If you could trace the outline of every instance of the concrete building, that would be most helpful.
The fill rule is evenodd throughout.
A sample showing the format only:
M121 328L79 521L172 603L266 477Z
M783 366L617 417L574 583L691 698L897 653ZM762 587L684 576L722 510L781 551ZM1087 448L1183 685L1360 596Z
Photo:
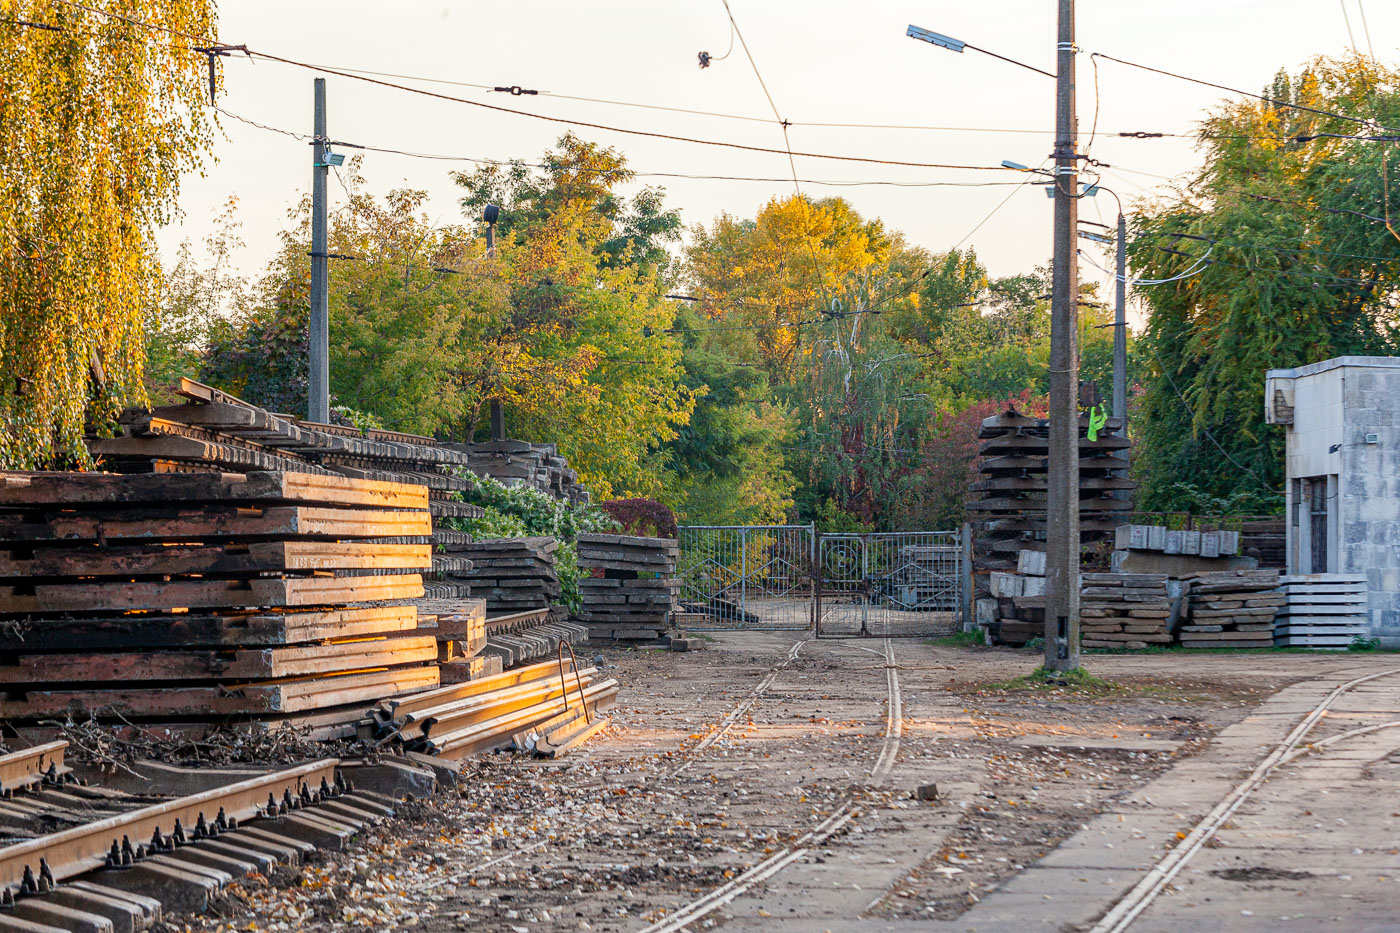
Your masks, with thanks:
M1266 377L1266 421L1286 426L1287 514L1288 569L1290 573L1363 573L1367 576L1370 635L1389 647L1400 647L1400 357L1340 357L1291 369L1270 370Z

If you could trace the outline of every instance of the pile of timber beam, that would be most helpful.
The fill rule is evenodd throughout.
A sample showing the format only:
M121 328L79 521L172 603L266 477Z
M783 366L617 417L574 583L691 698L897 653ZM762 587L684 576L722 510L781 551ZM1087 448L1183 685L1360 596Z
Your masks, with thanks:
M597 732L607 722L597 714L613 704L619 688L617 680L597 678L596 668L579 668L572 662L551 660L465 683L389 700L375 707L360 726L360 737L380 745L455 759L491 751L512 749L550 756L561 754Z
M1321 650L1346 650L1358 637L1365 638L1369 629L1368 584L1365 574L1327 574L1287 575L1280 577L1280 592L1286 599L1276 619L1275 639L1277 645L1305 647Z
M1185 647L1212 648L1265 648L1274 646L1274 622L1279 609L1285 605L1287 597L1279 591L1280 576L1276 570L1264 569L1194 573L1181 578L1187 585L1188 623L1179 628L1180 642Z
M444 684L460 683L483 676L487 672L486 659L481 655L487 644L485 600L479 599L437 599L425 598L417 601L419 620L418 634L432 634L438 645L438 664L440 681Z
M1168 576L1163 574L1084 573L1082 577L1080 620L1081 645L1085 648L1116 649L1123 650L1147 648L1151 644L1167 645L1173 642L1169 627L1172 603L1168 589Z
M560 644L581 644L588 639L588 630L583 626L567 621L558 607L549 609L539 609L489 618L486 623L486 642L482 657L488 662L495 661L497 672L510 669L528 662L557 656Z
M1048 420L1030 417L1011 409L984 420L979 433L979 479L971 487L982 498L967 505L976 518L978 567L987 570L1011 570L1015 565L1018 550L1043 550L1046 532L1046 501L1048 458ZM1112 433L1121 426L1116 419L1109 419L1092 442L1088 439L1089 419L1084 415L1079 421L1079 477L1081 538L1086 544L1108 536L1122 522L1115 516L1133 509L1128 494L1137 484L1126 478L1128 439Z
M488 615L511 614L532 609L546 609L561 600L562 592L555 565L555 553L559 547L557 539L547 536L483 539L461 545L460 553L472 561L473 567L467 576L473 595L486 599Z
M661 637L671 625L671 616L677 605L680 585L675 577L679 546L676 539L639 537L615 534L583 533L578 536L578 566L587 573L579 581L581 606L576 616L587 625L591 641L653 640Z
M176 392L188 401L182 404L129 409L118 419L123 433L113 438L90 437L87 446L104 468L124 473L171 473L289 471L424 486L428 488L428 507L435 519L481 517L482 508L459 501L461 495L474 487L468 457L428 437L374 429L363 432L351 427L303 421L289 415L273 413L194 380L182 379ZM449 553L453 532L443 528L419 543L435 544L432 567L425 581L427 592L435 598L462 598L472 595L464 577L470 570L470 559Z
M430 567L430 545L431 525L426 488L304 472L256 472L245 474L0 473L0 685L0 717L16 726L69 717L168 725L194 732L207 725L241 722L254 726L291 721L331 735L348 733L364 708L378 699L438 684L436 637L419 633L414 600L422 596L421 574Z

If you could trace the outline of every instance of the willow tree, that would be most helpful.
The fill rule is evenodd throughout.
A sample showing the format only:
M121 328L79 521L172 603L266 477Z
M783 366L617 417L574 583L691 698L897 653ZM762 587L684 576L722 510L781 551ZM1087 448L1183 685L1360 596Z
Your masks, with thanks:
M209 92L206 59L185 36L214 36L213 0L123 0L112 8L145 26L50 0L0 0L0 421L0 466L29 467L61 459L86 460L81 439L86 425L108 423L123 406L143 398L143 317L157 301L159 273L152 233L172 212L181 173L197 167L213 133L203 99Z
M1276 102L1253 100L1227 103L1201 126L1204 166L1176 197L1148 206L1135 220L1136 236L1128 252L1137 277L1175 280L1139 288L1150 312L1140 348L1146 366L1136 461L1143 477L1143 505L1149 508L1252 511L1277 505L1283 470L1282 432L1264 425L1264 380L1267 369L1300 365L1342 355L1388 354L1396 351L1397 287L1400 282L1400 236L1388 229L1386 217L1400 224L1400 150L1384 138L1400 125L1400 87L1395 73L1361 57L1342 60L1318 59L1295 75L1280 73L1262 93Z

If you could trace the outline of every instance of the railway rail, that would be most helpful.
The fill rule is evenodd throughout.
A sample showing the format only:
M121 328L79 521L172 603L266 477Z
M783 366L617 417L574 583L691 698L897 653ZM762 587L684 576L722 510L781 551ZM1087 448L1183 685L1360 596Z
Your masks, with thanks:
M1390 721L1348 730L1315 742L1306 742L1307 738L1327 715L1329 709L1337 700L1357 687L1381 678L1400 675L1399 667L1358 677L1337 687L1312 708L1243 781L1234 786L1133 888L1115 902L1092 928L1089 933L1123 933L1143 913L1201 849L1205 847L1253 793L1282 766L1335 743L1385 729L1400 727L1400 721Z
M810 830L766 859L710 892L691 901L643 929L638 933L677 933L739 897L757 885L771 878L788 866L804 859L812 850L837 834L862 813L855 802L848 800ZM880 751L870 773L873 781L882 782L890 775L897 758L902 735L902 699L893 642L885 638L883 656L888 696L887 700L884 733Z
M316 848L340 848L364 826L395 813L395 800L350 787L338 769L339 759L328 758L252 776L188 795L158 800L79 783L62 764L67 743L60 741L0 756L7 795L0 807L10 838L32 833L0 848L0 930L51 933L146 929L165 909L198 909L212 892L227 883L279 863L295 864ZM54 822L73 824L52 832L34 831Z

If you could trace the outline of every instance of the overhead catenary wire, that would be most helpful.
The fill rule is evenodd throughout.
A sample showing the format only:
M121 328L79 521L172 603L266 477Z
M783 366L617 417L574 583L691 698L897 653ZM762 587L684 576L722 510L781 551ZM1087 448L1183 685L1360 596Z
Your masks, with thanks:
M1002 172L1010 171L1003 166L918 162L839 154L809 152L758 146L729 141L671 134L531 112L395 83L367 75L312 64L303 61L239 46L248 56L313 71L317 71L404 92L502 113L559 124L706 146L818 159L921 168L942 168L960 170ZM75 0L53 0L60 3L99 15L116 18L138 27L157 30L201 43L208 41L168 27L93 7Z
M1099 52L1093 52L1090 58L1100 58L1130 67L1244 96L1282 107L1329 117L1365 126L1378 126L1377 122L1369 118L1357 117L1332 111L1307 106L1289 101L1231 87L1202 79L1134 62Z

